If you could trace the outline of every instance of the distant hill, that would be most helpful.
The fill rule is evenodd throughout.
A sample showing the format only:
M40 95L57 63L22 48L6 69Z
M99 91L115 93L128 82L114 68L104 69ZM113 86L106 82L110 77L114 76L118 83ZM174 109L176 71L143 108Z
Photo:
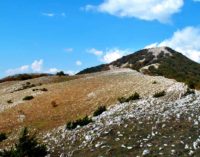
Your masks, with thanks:
M79 74L84 74L98 72L107 70L115 68L130 68L141 72L150 75L154 75L163 76L169 78L174 79L180 82L183 82L187 84L192 88L196 88L200 89L200 64L196 63L180 53L168 47L158 47L160 48L155 48L145 49L141 50L129 55L123 57L109 64L105 64L90 68L84 70L78 73Z
M6 77L2 79L0 79L0 83L6 82L9 81L20 81L32 79L46 76L51 76L51 74L42 73L38 74L34 73L36 74L19 74L11 76Z

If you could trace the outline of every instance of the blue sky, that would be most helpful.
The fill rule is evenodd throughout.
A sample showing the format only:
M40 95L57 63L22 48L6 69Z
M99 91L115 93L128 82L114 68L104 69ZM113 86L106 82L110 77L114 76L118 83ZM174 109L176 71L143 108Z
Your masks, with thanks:
M192 0L148 0L144 1L134 0L39 0L0 0L0 7L0 77L17 73L34 72L50 72L54 73L58 70L62 70L69 73L75 73L87 67L110 62L124 55L128 54L145 47L169 46L181 52L190 58L198 62L200 61L200 6L200 2Z

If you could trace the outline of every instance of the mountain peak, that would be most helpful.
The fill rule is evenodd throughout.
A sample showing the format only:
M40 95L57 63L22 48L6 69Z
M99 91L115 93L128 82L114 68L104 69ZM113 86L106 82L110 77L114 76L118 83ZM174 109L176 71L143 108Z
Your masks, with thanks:
M152 55L153 55L157 58L159 55L163 53L165 57L165 55L173 56L172 55L172 53L170 52L168 47L153 47L155 48L150 48L148 49L148 53L152 53Z
M105 64L90 68L84 70L79 73L80 74L92 73L119 68L128 68L139 71L145 74L152 75L156 75L163 76L169 78L174 79L178 81L188 83L192 82L196 88L200 88L200 64L197 63L191 60L180 53L168 47L154 47L156 48L152 48L140 50L132 54L123 57L109 64Z

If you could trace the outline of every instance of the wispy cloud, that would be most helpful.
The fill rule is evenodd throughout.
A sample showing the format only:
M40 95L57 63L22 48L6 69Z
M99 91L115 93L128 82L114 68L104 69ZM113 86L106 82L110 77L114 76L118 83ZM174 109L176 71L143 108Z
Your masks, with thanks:
M124 50L116 48L108 49L104 50L106 51L100 50L95 49L97 48L93 48L89 49L86 51L98 57L101 62L105 63L109 63L116 60L120 58L124 55L132 53L132 51L127 49Z
M83 65L82 64L82 62L78 60L77 62L76 60L76 65L79 66Z
M55 15L54 13L42 13L43 16L52 17L56 16Z
M29 69L29 65L24 65L18 68L12 69L8 69L6 72L7 75L12 75L20 73L24 73L28 71Z
M93 54L97 56L101 56L103 53L103 51L95 49L96 48L90 48L92 49L88 49L87 52Z
M34 72L42 72L43 68L42 70L43 64L43 60L35 60L32 64L28 65L24 65L18 68L10 69L9 69L5 72L7 76L8 75L12 75L21 73Z
M62 71L56 68L50 68L48 71L47 69L47 73L55 74L56 73L60 71Z
M42 15L48 17L53 17L57 16L66 17L66 13L65 12L59 13L47 12L43 12Z
M72 48L65 48L64 51L67 52L73 52L75 50Z
M64 12L60 14L61 16L66 17L66 13Z
M86 11L94 10L95 11L101 12L120 17L126 17L133 18L131 17L137 18L142 20L151 21L155 20L159 21L163 23L169 22L172 15L180 11L182 7L184 4L184 0L104 0L104 2L96 6L92 5L87 5L85 8Z

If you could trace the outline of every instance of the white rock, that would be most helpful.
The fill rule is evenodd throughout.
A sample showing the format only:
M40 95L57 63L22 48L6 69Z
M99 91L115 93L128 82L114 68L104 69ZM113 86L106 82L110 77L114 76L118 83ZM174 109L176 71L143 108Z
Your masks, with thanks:
M150 151L147 149L145 149L142 154L144 156L148 155L149 153L150 155Z

